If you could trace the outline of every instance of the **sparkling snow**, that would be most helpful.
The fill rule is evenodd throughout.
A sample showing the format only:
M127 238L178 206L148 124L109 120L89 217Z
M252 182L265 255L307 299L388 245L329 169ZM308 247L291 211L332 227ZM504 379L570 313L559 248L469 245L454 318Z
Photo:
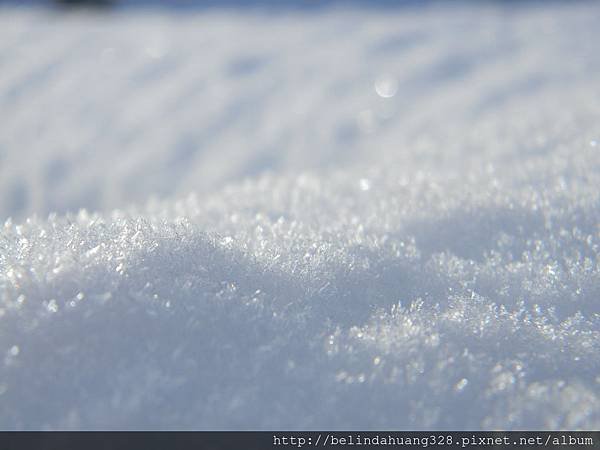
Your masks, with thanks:
M450 3L396 6L256 9L249 6L147 10L135 4L104 12L58 11L44 6L0 6L0 246L0 425L4 429L598 429L600 425L600 74L600 4Z

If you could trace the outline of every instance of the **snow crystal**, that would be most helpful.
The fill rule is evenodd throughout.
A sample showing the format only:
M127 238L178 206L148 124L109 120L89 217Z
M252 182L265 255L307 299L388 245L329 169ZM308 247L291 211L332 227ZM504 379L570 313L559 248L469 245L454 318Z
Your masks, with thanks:
M598 6L591 3L515 7L461 5L385 11L332 11L274 16L251 12L198 11L182 17L124 10L107 21L92 15L50 16L37 10L5 9L0 19L1 46L8 59L19 49L23 56L0 73L3 133L0 137L0 210L6 220L0 232L0 419L3 429L593 429L600 427L600 190L600 155L589 137L598 136L600 54L596 51ZM97 69L101 84L86 90ZM92 23L95 37L80 41Z

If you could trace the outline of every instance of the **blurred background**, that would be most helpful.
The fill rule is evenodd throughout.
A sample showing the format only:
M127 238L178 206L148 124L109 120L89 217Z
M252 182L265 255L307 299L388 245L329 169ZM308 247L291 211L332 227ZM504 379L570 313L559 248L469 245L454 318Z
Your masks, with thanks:
M594 30L600 17L597 6L582 2L496 2L359 1L191 0L0 1L0 191L0 220L80 209L105 210L193 192L210 192L259 174L327 170L384 161L459 165L490 152L497 154L506 134L518 142L505 152L540 151L554 131L547 127L549 113L564 137L587 106L595 108L597 88L588 74L600 68ZM504 119L523 114L522 129L517 121ZM582 144L595 136L581 136Z

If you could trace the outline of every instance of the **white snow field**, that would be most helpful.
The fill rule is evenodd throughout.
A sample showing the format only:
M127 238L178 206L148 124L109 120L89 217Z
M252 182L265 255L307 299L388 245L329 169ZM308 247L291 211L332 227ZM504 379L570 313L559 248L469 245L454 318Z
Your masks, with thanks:
M600 429L600 3L493 2L326 5L317 7L246 5L168 7L125 4L108 11L60 10L44 4L17 7L14 2L0 7L0 378L0 429Z

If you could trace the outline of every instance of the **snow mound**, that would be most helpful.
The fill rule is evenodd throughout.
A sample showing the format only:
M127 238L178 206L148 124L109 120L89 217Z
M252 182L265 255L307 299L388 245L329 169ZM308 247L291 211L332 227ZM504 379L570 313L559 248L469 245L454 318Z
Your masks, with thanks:
M100 215L80 214L4 225L0 277L2 308L0 339L4 347L2 424L8 428L473 428L595 428L599 423L600 318L597 312L600 248L597 167L592 167L589 181L577 181L565 187L562 177L543 176L545 189L488 176L459 177L397 176L394 170L333 174L327 181L309 174L293 178L264 177L204 198L193 196L178 202L155 203L142 210Z
M597 4L503 7L471 4L385 11L320 10L314 14L295 11L273 15L216 9L175 16L129 11L100 15L6 8L0 16L0 61L11 61L0 73L0 177L2 222L0 233L0 424L3 429L592 429L600 428L600 155Z

